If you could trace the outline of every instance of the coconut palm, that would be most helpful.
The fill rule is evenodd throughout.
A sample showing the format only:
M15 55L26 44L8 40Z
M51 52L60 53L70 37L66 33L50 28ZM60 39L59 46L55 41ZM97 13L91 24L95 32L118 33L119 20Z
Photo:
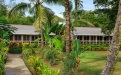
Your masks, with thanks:
M70 27L71 27L71 23L70 23L70 14L69 14L69 0L43 0L40 2L40 0L30 0L32 3L35 3L37 9L37 12L38 14L37 15L38 17L37 17L37 20L35 22L39 22L39 27L43 28L41 27L42 25L40 26L40 24L42 24L42 22L40 22L41 19L42 19L42 15L38 13L40 12L43 13L41 10L44 10L42 9L42 4L44 2L48 3L48 4L58 4L58 5L64 5L65 6L65 11L66 11L66 52L69 53L71 51ZM43 41L40 43L43 44ZM37 21L38 19L39 21ZM42 40L42 37L41 40ZM39 15L39 16L38 15ZM40 15L41 15L41 16ZM39 17L40 16L40 17ZM42 33L42 32L41 32ZM42 36L42 35L41 35Z
M120 3L121 5L121 0L120 0L119 5L117 16L116 22L115 25L114 32L111 44L109 49L109 53L107 57L107 61L105 66L100 75L113 75L114 70L115 68L116 62L118 55L120 45L121 41L121 17L120 19L121 13L121 7Z
M21 3L19 4L14 7L9 11L8 16L11 16L11 14L13 18L15 15L16 14L20 14L21 10L22 12L26 12L24 11L29 8L30 9L30 13L34 13L35 15L36 20L34 24L32 25L36 26L34 27L40 30L41 36L41 44L43 47L44 43L44 39L42 34L43 32L42 31L44 26L42 26L46 23L49 23L47 24L51 26L55 21L53 20L58 17L56 17L54 16L54 12L50 9L43 6L42 5L43 2L47 2L49 0L42 0L40 3L40 0L29 0L31 3L28 4L26 3ZM33 4L35 5L32 7L32 9L30 4L32 3Z
M71 32L71 29L70 31L71 27L70 17L69 8L69 0L63 0L66 2L64 3L65 5L66 18L66 53L70 53L71 51L71 34L70 36Z
M69 8L69 0L43 0L47 3L52 4L64 5L65 6L66 16L66 52L69 53L70 53L71 49L71 34L70 36L71 31L70 33L71 29L70 31L71 27L70 17Z

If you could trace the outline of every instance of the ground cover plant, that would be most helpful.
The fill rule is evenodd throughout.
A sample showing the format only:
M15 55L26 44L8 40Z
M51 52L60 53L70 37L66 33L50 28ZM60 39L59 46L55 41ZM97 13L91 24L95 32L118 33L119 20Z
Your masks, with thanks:
M79 67L77 73L77 75L99 75L102 69L103 68L107 57L108 51L87 51L83 52L83 53L79 55L80 58L80 62ZM62 71L63 73L62 68L64 67L63 63L63 59L65 59L66 55L67 54L62 52L61 54L58 54L58 57L60 57L59 63L55 65L54 64L52 65L51 63L47 63L49 62L45 60L46 55L45 55L48 49L46 46L45 49L42 50L41 48L41 51L39 48L38 50L39 53L34 55L37 55L37 59L39 57L41 61L41 63L43 63L58 71L59 69L60 71L60 75L63 74ZM116 71L115 70L114 75L119 75L121 74L120 71L121 67L120 69L121 64L120 66L121 60L120 61L121 56L121 52L120 51L118 62L117 60ZM32 53L33 54L31 50L29 49L24 51L26 52L26 55L29 59L30 62L30 58L33 58L35 59L34 56L31 57ZM43 58L42 58L40 53L41 53L42 51ZM74 58L73 56L72 58ZM30 63L26 63L28 64ZM27 65L29 66L31 65ZM68 65L67 67L69 67ZM65 69L67 69L66 67ZM33 72L35 72L34 70ZM49 75L51 75L50 73ZM40 50L40 52L39 51Z
M4 69L5 63L7 59L8 48L6 42L4 41L0 38L0 75L2 75L5 69L5 67Z
M82 47L81 48L86 51L107 51L109 47L109 44L84 44L80 46Z
M59 74L59 70L55 70L51 68L45 64L44 64L42 60L38 54L39 54L39 47L36 46L36 48L32 46L34 45L31 45L35 43L30 44L28 43L23 43L23 52L22 50L23 59L28 67L32 73L34 75L58 75ZM51 58L48 60L53 59L49 62L54 63L56 62L54 62L55 58L54 60L52 55L52 57L49 57L47 54L46 56L48 57L45 57L46 59Z

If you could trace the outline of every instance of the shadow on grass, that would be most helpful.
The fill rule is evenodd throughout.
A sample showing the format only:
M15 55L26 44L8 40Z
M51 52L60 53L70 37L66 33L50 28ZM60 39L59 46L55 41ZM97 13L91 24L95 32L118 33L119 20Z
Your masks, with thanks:
M82 73L80 72L84 73L82 72L86 73L83 75L100 75L100 74L106 63L107 57L107 52L102 53L98 52L87 52L81 55L82 58L80 59L81 61L81 62L79 66L79 72ZM120 70L121 68L119 67L121 62L121 53L120 53L117 61L118 61L117 65L116 66L115 73L119 73L117 74L113 74L116 75L120 75L119 72L120 74ZM81 75L80 73L79 75Z
M93 66L94 67L89 66L85 66L85 67L80 66L79 72L85 72L85 75L100 75L100 73L102 69L99 69L98 67L98 69Z

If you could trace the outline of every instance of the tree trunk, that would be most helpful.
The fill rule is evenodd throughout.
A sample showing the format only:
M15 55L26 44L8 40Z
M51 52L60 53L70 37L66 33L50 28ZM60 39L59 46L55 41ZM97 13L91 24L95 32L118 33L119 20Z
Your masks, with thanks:
M120 43L120 39L119 38L120 34L118 33L121 33L119 29L120 24L121 26L121 20L120 22L121 18L120 20L121 16L121 7L120 3L121 5L121 0L120 0L119 5L119 7L117 17L115 26L114 31L113 37L111 43L109 50L109 53L107 57L107 61L105 66L100 75L113 75L113 72L115 68L116 62L118 55L119 49L120 45L119 47Z
M70 29L71 25L70 20L69 7L69 0L65 0L65 5L66 17L66 39L65 37L66 41L66 52L67 54L71 52L71 37L70 33L71 35Z
M44 45L44 41L43 30L41 30L41 47L45 46Z
M41 20L40 17L41 19L40 15L40 10L41 3L40 5L40 0L37 0L37 6L38 10L36 11L39 11L38 13L39 15L39 27L41 23L40 21ZM44 45L44 39L43 32L43 28L40 29L41 39L41 47L45 46Z

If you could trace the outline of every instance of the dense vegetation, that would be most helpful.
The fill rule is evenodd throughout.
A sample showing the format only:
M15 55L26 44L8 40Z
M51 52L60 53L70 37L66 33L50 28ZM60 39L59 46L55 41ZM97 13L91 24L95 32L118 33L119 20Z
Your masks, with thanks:
M33 24L40 33L41 37L36 40L35 41L35 42L30 44L26 43L20 44L22 43L13 42L9 43L8 40L6 45L1 47L0 49L3 55L5 53L6 56L8 48L4 49L3 47L5 47L9 44L9 52L14 53L21 53L22 51L23 59L24 59L27 66L29 67L33 74L38 75L44 75L42 74L49 75L56 75L60 74L65 75L73 75L78 74L80 62L81 57L83 52L89 50L101 51L102 50L108 50L108 45L104 44L99 45L97 44L85 45L81 45L80 40L76 39L71 40L71 36L70 34L74 29L72 28L76 26L85 27L101 27L103 32L106 34L112 33L110 32L113 31L113 30L116 17L116 13L118 12L118 14L115 26L114 35L112 40L112 44L110 46L109 50L109 54L107 58L107 62L105 67L102 72L101 75L112 75L115 68L116 62L117 57L120 46L121 38L120 40L121 35L121 31L119 27L120 23L121 4L120 6L119 1L120 0L110 0L112 1L106 0L101 1L99 0L94 0L95 7L99 7L93 11L86 11L82 9L82 1L80 0L74 0L75 6L74 10L73 7L72 9L73 3L69 0L44 0L45 3L50 4L57 4L65 7L65 12L63 12L63 14L66 20L66 24L64 25L58 23L65 21L65 20L56 16L52 10L44 6L42 1L38 0L30 0L30 2L34 4L33 5L32 7L30 3L20 3L15 6L10 10L7 10L7 8L4 4L0 3L1 8L0 9L0 22L4 23L19 24ZM4 40L9 39L3 37L9 37L10 32L16 30L9 30L12 28L8 25L3 24L1 27L2 32L0 34L0 40L1 39ZM51 65L62 65L61 69L57 71L49 67L44 64L44 61L49 63ZM1 75L4 71L4 60L6 57L1 55L0 58L3 60L0 60L1 63L0 66L3 70L2 71L0 70ZM26 18L25 14L28 10L31 15L33 16L28 16ZM56 34L52 36L48 35L53 32ZM38 42L38 40L41 40L41 46ZM3 46L6 42L2 42L0 41L0 43L4 43L2 44ZM118 3L119 5L119 10L117 10L118 8ZM46 42L46 44L44 44L44 39Z

